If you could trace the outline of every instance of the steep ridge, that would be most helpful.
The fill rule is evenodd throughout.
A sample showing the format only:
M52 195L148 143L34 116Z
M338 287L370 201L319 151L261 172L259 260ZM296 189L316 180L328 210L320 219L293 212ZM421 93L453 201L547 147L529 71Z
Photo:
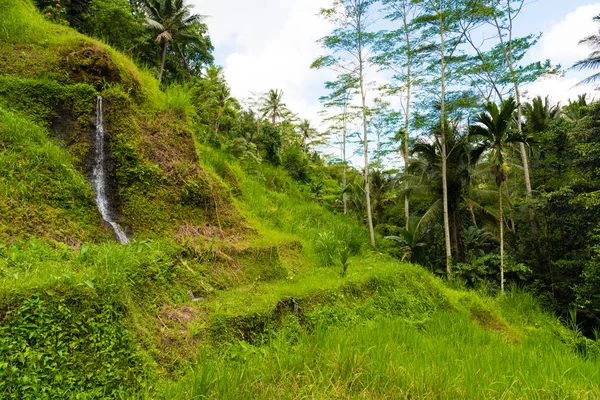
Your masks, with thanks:
M7 49L0 61L1 78L0 91L3 108L19 112L51 131L68 152L72 163L91 179L94 171L94 147L96 127L96 99L99 94L104 98L104 119L108 140L106 174L109 182L108 193L115 201L119 209L119 218L126 231L137 237L150 237L158 232L185 235L194 229L219 225L225 234L233 222L239 227L239 219L226 193L203 170L198 161L189 124L180 110L169 108L168 100L158 88L156 81L137 69L130 61L110 48L67 28L48 23L28 3L9 2L5 27ZM220 221L216 221L216 208L220 208Z
M189 115L163 92L153 78L106 45L44 20L27 1L10 0L0 23L0 100L0 391L3 398L134 398L294 398L303 397L324 398L597 398L600 390L596 344L569 330L541 310L533 298L517 290L501 299L453 288L420 267L399 263L384 252L369 249L367 232L354 222L328 211L301 195L285 172L268 166L247 174L234 156L197 143ZM132 243L118 244L95 204L92 184L98 96L102 96L107 149L106 174L115 215ZM342 240L352 251L349 275L341 279L338 266L325 266L324 251Z

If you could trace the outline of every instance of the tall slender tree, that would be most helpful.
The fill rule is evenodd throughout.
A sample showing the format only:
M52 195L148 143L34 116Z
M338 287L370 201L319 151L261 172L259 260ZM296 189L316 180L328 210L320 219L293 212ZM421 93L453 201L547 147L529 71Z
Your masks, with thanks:
M399 93L400 106L404 115L404 124L402 132L401 149L405 173L409 164L410 153L409 149L412 105L413 99L413 93L418 83L418 76L417 69L420 65L419 60L416 54L419 43L417 34L418 30L414 22L419 9L412 0L382 0L386 18L397 24L397 29L382 33L378 41L379 54L374 61L386 69L393 71L392 84L390 88L392 93ZM408 182L405 178L404 210L405 214L405 229L409 230L410 216L409 191Z
M347 193L348 189L347 180L347 164L346 149L348 129L348 124L357 116L352 111L351 103L356 93L356 89L355 77L351 74L343 73L338 75L336 80L326 82L325 87L331 92L327 95L320 98L326 110L337 110L332 112L324 120L333 124L330 129L339 133L340 138L342 165L342 197L344 214L347 214L348 209L347 204Z
M372 23L371 16L371 8L375 0L336 0L331 8L321 9L321 16L336 25L336 29L329 35L320 40L321 45L332 54L318 58L313 62L312 67L317 68L330 67L341 73L349 74L354 77L360 94L362 121L362 139L364 159L364 181L367 216L372 247L376 246L375 241L370 194L369 165L368 138L368 109L367 105L368 85L366 75L367 69L370 64L369 58L370 52L375 36L369 29Z
M375 98L372 106L369 111L370 115L370 121L371 129L375 135L375 146L373 160L373 164L376 169L382 170L384 165L383 161L385 156L389 155L392 137L398 129L400 115L397 111L391 108L391 104L382 98Z
M496 103L489 103L485 106L485 110L478 115L475 121L476 123L470 127L470 136L482 139L480 151L489 151L490 167L495 179L498 190L499 214L500 242L500 261L501 291L504 292L505 285L504 274L504 238L503 201L502 185L506 185L508 165L505 156L510 146L517 143L521 144L525 142L521 133L512 129L515 124L514 114L518 107L513 97L511 97L503 102L500 109Z
M490 12L490 16L489 21L496 30L506 65L507 65L510 79L513 85L515 98L517 103L517 111L516 128L521 135L523 131L522 121L523 117L520 85L534 80L544 74L552 71L549 60L543 65L539 62L534 69L534 74L521 72L528 69L519 69L517 64L519 57L519 47L516 45L520 42L514 39L514 21L521 13L527 2L526 0L489 0ZM532 190L529 163L527 151L524 143L521 143L519 147L522 161L524 177L526 188L527 196L532 198ZM525 42L525 50L533 46L537 41L531 34ZM532 231L536 232L534 210L529 208Z
M438 83L440 88L439 101L439 113L442 160L443 218L446 255L445 259L447 278L452 279L452 251L449 216L447 169L447 148L446 143L447 117L447 96L449 67L454 59L467 31L472 28L477 16L471 11L478 0L414 0L422 8L415 21L425 36L424 42L428 42L428 47L433 58L432 69L436 70L437 75L434 82Z

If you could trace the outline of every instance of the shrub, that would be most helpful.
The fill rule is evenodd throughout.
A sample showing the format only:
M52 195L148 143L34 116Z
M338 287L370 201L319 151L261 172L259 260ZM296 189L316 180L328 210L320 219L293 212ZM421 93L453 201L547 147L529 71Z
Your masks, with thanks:
M301 146L290 146L285 149L282 154L282 164L293 179L302 182L308 182L310 169L309 165L309 161L307 157L300 147Z
M314 244L314 248L320 264L323 266L330 266L335 264L341 245L340 241L336 238L334 234L329 232L324 232L318 234Z

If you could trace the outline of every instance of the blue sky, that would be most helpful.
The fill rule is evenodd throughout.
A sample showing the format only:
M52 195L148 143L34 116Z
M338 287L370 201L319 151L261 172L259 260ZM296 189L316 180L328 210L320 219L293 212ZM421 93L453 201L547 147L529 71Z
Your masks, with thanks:
M216 62L224 67L225 75L235 96L241 99L275 88L283 89L285 101L291 110L318 123L320 106L319 97L324 94L323 83L333 75L327 71L316 71L309 68L312 61L323 52L315 41L331 32L331 27L317 15L320 8L331 5L331 0L188 0L195 5L194 12L210 16L207 21L215 49ZM580 39L598 30L600 26L592 21L593 16L600 13L600 1L586 0L531 0L517 20L515 26L516 34L520 36L530 33L544 32L544 36L529 55L529 61L550 59L554 63L568 68L576 61L588 56L590 50L576 44ZM566 102L568 98L575 98L578 93L593 91L588 87L572 87L587 74L568 70L563 77L533 83L526 90L530 98L536 95L550 95L554 101Z
M521 28L525 28L530 27L532 31L542 31L546 30L556 23L561 21L569 13L581 6L587 5L600 4L600 2L587 0L532 0L525 8L521 18L527 21L527 25L521 24Z

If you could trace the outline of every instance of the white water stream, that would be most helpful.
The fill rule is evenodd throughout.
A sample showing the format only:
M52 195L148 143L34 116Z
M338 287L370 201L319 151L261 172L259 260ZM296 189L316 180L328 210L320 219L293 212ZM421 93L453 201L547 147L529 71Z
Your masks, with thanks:
M114 221L110 215L109 208L108 187L106 168L105 133L103 118L103 97L97 96L96 119L95 154L94 165L92 175L92 183L95 195L95 200L99 210L103 218L112 228L119 242L126 244L129 240L119 225Z

